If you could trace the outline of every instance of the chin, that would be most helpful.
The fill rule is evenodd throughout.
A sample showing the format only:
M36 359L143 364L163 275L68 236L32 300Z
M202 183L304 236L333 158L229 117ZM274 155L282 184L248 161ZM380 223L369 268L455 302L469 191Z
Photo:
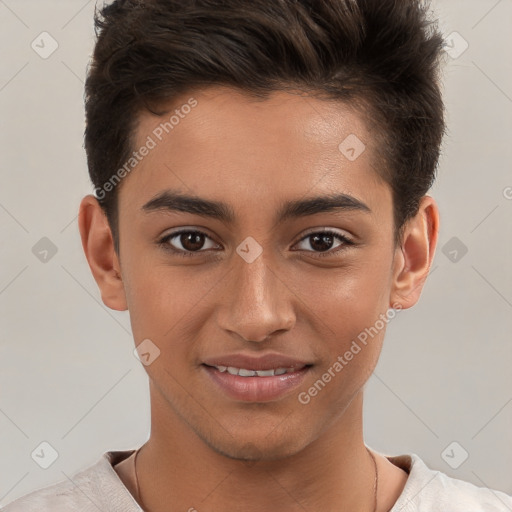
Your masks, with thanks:
M219 440L215 441L210 439L207 443L213 450L222 455L231 459L250 462L280 460L294 455L306 447L308 443L305 439L301 440L297 438L289 438L289 430L287 434L283 433L281 439L272 436L271 440L268 436L263 435L251 438L246 435L238 437L234 435L236 441L232 438Z

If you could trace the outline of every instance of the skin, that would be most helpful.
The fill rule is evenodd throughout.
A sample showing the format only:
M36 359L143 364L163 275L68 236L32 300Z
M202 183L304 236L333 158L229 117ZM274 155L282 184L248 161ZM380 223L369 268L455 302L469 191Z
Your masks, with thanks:
M393 206L390 188L375 171L377 156L371 134L362 117L343 104L284 92L273 93L266 101L256 101L240 92L216 86L192 94L198 104L124 179L119 189L120 255L115 252L110 227L95 197L86 195L80 206L79 224L84 250L104 303L113 310L129 310L135 345L148 338L160 349L160 356L145 368L150 378L151 436L138 455L137 466L142 499L149 512L196 509L200 512L236 509L255 511L373 510L374 467L363 441L362 407L364 387L377 364L385 332L384 328L306 405L299 403L297 392L307 391L349 348L354 339L393 306L406 309L417 303L435 252L440 218L435 201L429 196L423 197L417 215L407 223L400 245L394 246ZM270 351L286 354L313 364L300 389L278 400L262 403L240 402L227 397L206 376L200 363L207 357L238 352L260 354ZM143 205L167 189L227 203L236 214L233 224L191 213L168 211L142 211ZM283 201L334 193L346 193L367 205L371 211L328 211L278 223L273 220ZM376 453L379 475L378 511L389 511L402 491L408 475ZM177 236L166 244L193 253L189 258L174 255L157 242L164 236L185 226L207 234L197 246ZM139 148L158 125L169 117L142 113L135 146ZM332 237L329 251L321 252L309 235L327 229L349 237L354 245L347 245ZM349 161L337 147L351 133L366 144L366 150L354 161ZM263 248L260 257L248 264L235 250L250 235ZM178 108L192 96L188 93L168 107Z

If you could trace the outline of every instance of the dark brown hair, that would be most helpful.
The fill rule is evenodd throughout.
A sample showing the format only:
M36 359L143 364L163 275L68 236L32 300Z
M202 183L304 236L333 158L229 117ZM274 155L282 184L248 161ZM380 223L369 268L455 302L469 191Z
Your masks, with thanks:
M117 187L103 187L131 156L138 115L144 108L152 112L155 107L193 89L215 85L224 85L240 89L261 99L278 90L296 90L327 99L339 100L358 109L376 140L381 161L377 169L393 191L395 232L399 233L405 222L416 213L420 200L428 191L434 181L445 125L439 78L440 58L443 53L443 38L430 14L428 2L419 0L117 0L94 13L97 39L85 86L86 123L85 142L90 176L110 224L118 251L117 212Z

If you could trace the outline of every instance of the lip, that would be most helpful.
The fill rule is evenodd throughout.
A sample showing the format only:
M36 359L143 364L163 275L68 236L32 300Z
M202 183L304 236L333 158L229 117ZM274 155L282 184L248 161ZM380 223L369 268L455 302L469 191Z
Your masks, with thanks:
M223 366L249 369L256 370L262 370L282 368L299 368L310 365L310 363L292 358L281 354L273 353L268 353L258 357L241 354L234 354L212 357L203 361L203 364L210 366Z
M219 356L206 360L201 366L210 379L222 393L235 400L249 402L267 402L282 399L302 384L312 365L280 354L268 354L258 357L253 357L240 354L231 354L233 355ZM229 366L254 370L264 370L282 368L297 368L295 372L265 377L242 377L238 375L232 375L227 372L220 372L215 366Z

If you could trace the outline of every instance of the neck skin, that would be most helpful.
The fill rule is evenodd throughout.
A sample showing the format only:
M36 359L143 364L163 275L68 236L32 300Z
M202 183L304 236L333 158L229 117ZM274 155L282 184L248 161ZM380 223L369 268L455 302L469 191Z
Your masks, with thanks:
M284 460L247 462L230 459L214 451L206 444L174 413L156 389L152 388L151 399L152 426L150 438L137 455L137 469L141 499L147 512L168 512L170 503L174 510L205 512L243 508L246 512L259 512L282 508L290 512L310 510L334 510L346 512L355 510L373 512L375 471L373 461L364 444L362 433L362 391L357 394L340 419L304 450ZM384 457L374 453L378 469L378 512L386 512L390 510L402 491L408 475Z

